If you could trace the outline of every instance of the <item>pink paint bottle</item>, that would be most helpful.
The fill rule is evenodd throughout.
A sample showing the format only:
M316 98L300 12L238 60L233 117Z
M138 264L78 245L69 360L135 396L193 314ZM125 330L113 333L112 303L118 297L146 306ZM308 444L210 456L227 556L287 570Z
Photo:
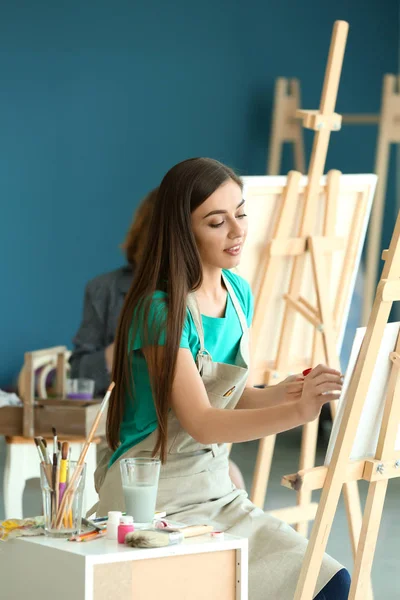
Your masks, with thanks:
M128 515L126 516L122 516L120 519L120 523L118 527L118 543L120 544L124 544L125 542L125 538L127 534L134 531L134 528L133 517Z

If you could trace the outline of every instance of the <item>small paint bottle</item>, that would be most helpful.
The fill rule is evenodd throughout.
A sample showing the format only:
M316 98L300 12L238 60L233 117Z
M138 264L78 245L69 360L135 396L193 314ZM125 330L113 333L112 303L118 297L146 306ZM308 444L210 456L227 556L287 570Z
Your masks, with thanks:
M107 527L107 531L106 538L112 540L117 540L119 523L122 516L122 511L109 511L108 514Z
M118 543L120 544L124 544L125 542L125 538L127 534L134 531L134 526L133 517L128 515L120 517L120 523L118 527Z

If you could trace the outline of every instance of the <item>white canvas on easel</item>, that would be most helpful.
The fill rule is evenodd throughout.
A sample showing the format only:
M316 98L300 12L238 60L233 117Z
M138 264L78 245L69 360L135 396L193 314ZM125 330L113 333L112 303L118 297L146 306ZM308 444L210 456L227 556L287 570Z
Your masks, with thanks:
M333 300L339 298L336 308L337 342L337 353L340 354L352 297L364 242L376 184L376 176L369 174L364 175L341 175L337 207L335 236L347 239L349 245L342 250L334 252L332 257L331 286L330 294ZM283 194L287 181L287 177L279 176L250 176L242 178L244 186L243 196L246 201L246 213L248 217L248 234L241 261L237 270L250 284L255 298L259 290L261 267L266 248L271 239L275 222L278 216ZM284 296L288 289L293 257L282 257L279 277L272 290L261 334L263 341L256 355L252 356L255 377L254 384L262 384L262 372L266 369L273 369L278 345L285 304ZM313 343L314 330L306 320L299 315L296 319L296 335L291 349L293 357L290 372L299 372L310 365ZM305 269L302 294L311 304L316 300L310 293L312 278L311 260ZM302 210L307 177L302 177L300 181L297 220L293 225L293 234L295 237ZM326 176L321 181L321 190L319 214L315 235L321 230L325 198L324 187L326 183ZM343 288L343 270L346 257L350 259L346 265L350 271L345 278L345 283ZM285 372L279 380L284 378L289 374ZM361 205L361 211L356 214Z
M374 456L376 451L383 414L384 404L387 393L387 387L392 365L389 355L394 350L399 333L400 322L386 324L385 328L367 396L364 404L349 460L357 460ZM354 340L347 370L345 376L342 393L339 401L338 410L332 429L325 461L325 466L330 463L346 405L347 393L365 333L367 328L358 328ZM400 427L399 425L394 451L400 450Z

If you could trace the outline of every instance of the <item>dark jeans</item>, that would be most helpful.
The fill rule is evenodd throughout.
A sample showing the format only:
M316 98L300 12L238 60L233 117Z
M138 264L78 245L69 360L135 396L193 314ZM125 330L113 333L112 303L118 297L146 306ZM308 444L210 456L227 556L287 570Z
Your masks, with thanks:
M324 588L318 593L314 600L347 600L350 588L351 580L349 572L344 568L337 572Z

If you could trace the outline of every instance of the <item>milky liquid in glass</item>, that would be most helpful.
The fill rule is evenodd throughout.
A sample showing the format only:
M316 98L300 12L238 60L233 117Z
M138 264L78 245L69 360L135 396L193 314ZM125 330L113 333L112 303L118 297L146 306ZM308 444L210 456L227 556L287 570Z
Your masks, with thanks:
M133 485L123 485L123 489L125 504L126 514L132 516L135 523L152 523L155 511L158 484L137 483Z

